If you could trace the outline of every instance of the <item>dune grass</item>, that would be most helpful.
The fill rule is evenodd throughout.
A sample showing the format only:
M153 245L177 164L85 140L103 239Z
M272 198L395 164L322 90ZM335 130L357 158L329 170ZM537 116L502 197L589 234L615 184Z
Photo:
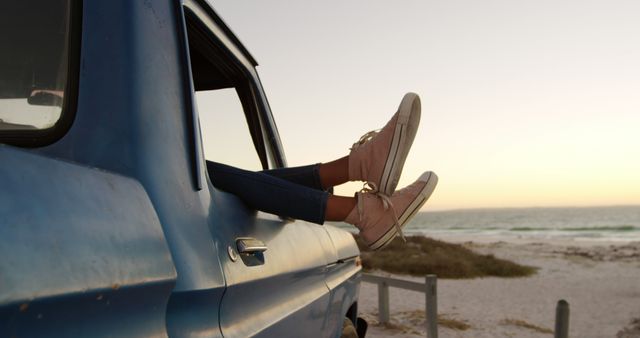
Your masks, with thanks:
M371 318L366 319L371 325L383 327L388 330L396 331L401 333L415 335L419 335L420 333L417 328L425 328L425 310L410 310L408 311L393 312L390 321L386 323L379 323L377 317L377 313L371 314ZM438 314L437 320L439 327L445 327L453 330L462 331L471 329L472 327L467 321L453 318L448 314Z
M532 330L539 333L548 334L552 334L555 332L554 331L548 328L539 326L534 324L532 324L523 320L510 318L507 318L502 321L501 320L501 324L506 325L510 325L524 328Z
M374 252L369 251L358 235L354 235L361 252L362 263L365 270L381 270L391 273L421 276L428 274L435 274L440 278L458 279L490 276L505 277L525 277L536 273L536 268L522 265L506 260L497 258L492 255L484 255L476 253L461 245L448 243L420 236L412 236L406 237L407 243L403 242L401 238L395 238L390 245L380 251Z
M470 329L472 327L466 321L458 320L459 319L450 318L444 315L438 315L438 324L439 326L449 328L454 330L463 331Z

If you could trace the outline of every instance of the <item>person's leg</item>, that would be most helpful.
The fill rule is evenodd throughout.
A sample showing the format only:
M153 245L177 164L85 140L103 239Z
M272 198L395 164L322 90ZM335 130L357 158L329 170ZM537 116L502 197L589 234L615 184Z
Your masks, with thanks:
M360 234L370 248L377 250L387 246L396 234L402 234L401 229L415 214L430 196L437 183L437 175L427 171L413 184L397 192L391 197L365 191L357 193L355 197L334 196L325 191L311 188L260 172L248 171L213 162L207 162L208 174L213 184L218 188L234 194L244 201L249 207L277 215L299 219L323 225L325 220L332 221L344 221L355 226L360 230Z
M325 220L330 221L344 221L351 212L355 209L357 201L355 197L345 197L341 196L329 195L327 202L325 214Z
M416 94L408 93L403 98L397 111L383 128L378 131L372 131L365 134L351 147L351 151L348 157L348 180L368 182L371 187L387 196L391 196L394 192L400 178L403 166L416 134L421 115L420 100Z
M311 188L321 190L326 190L330 188L344 183L349 180L348 155L337 160L325 163L321 163L304 166L279 168L261 171L264 173L273 176L298 184Z
M325 190L322 185L320 175L320 167L323 165L319 163L315 164L295 167L287 167L271 169L260 171L262 173L288 181L299 185L318 190Z
M439 178L432 172L425 172L415 182L404 188L395 192L391 197L370 191L362 191L356 194L356 207L352 210L344 221L353 225L359 229L361 238L373 250L379 250L389 244L398 233L402 236L402 227L407 224L420 209L431 195L437 184Z
M357 227L366 243L372 249L377 250L387 245L397 233L402 234L401 227L415 215L430 196L437 183L437 175L426 171L414 184L394 193L407 154L415 136L420 117L420 101L416 94L406 94L397 112L380 132L369 132L354 144L349 155L328 163L301 167L275 169L261 172L252 172L213 162L207 162L208 173L214 186L236 195L252 208L282 216L295 218L321 224L326 220L347 222ZM367 182L369 187L352 197L334 196L323 190L354 179Z
M331 195L328 192L294 183L266 173L249 171L214 162L206 161L207 170L212 183L217 188L234 194L244 201L249 207L281 216L304 220L318 224L323 224L325 220L334 221L343 221L355 205L355 197L339 197Z
M350 181L365 181L375 190L387 196L392 196L398 183L403 166L416 134L420 119L420 100L416 94L410 93L405 95L397 111L382 129L367 133L357 142L352 146L349 155L330 162L309 166L268 170L263 172L283 179L315 189L325 190L331 187Z
M349 156L345 156L341 158L330 162L320 164L319 170L319 174L322 186L326 189L332 187L345 183L349 181Z

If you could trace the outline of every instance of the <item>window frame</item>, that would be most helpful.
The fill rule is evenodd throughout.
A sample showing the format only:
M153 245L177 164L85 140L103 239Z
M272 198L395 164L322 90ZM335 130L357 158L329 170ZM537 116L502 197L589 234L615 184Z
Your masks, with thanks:
M20 147L33 148L46 146L54 143L63 137L70 129L76 116L79 92L79 81L81 50L82 24L82 0L70 0L69 4L70 15L68 23L69 27L67 53L67 63L68 61L67 74L62 108L59 118L51 128L31 130L27 129L21 130L8 130L0 131L0 144L6 144Z
M258 64L224 23L210 7L206 2L195 0L185 0L179 7L180 24L183 34L179 34L182 40L185 69L185 90L189 89L187 95L188 101L187 103L191 128L191 145L193 157L194 184L197 190L202 189L202 184L205 168L197 107L195 99L195 84L192 76L193 70L190 58L190 47L187 32L188 20L195 20L200 29L200 33L204 33L209 41L224 51L224 57L235 65L242 73L246 86L237 92L242 105L256 152L264 169L282 167L287 166L279 135L258 75L255 68ZM254 126L260 127L253 131L249 118L255 119Z

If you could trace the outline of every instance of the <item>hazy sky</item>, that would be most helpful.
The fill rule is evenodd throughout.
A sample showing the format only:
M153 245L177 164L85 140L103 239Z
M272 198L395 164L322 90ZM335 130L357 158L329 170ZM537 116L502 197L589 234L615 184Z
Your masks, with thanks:
M424 170L434 170L441 180L425 210L479 207L611 205L616 204L640 204L640 7L640 1L601 0L405 1L250 1L224 0L211 3L261 64L258 69L276 119L290 166L326 161L348 154L348 149L364 132L381 127L394 112L404 93L412 90L422 97L422 122L399 185L409 184ZM350 196L359 185L348 185L336 191Z

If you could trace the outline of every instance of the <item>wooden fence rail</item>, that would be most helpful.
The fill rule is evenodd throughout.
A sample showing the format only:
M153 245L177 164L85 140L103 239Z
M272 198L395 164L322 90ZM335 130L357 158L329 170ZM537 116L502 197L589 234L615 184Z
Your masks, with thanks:
M388 323L390 318L389 295L389 287L393 287L415 291L425 293L426 332L428 338L438 338L437 317L437 279L436 275L429 275L425 276L425 282L421 283L393 278L368 274L364 273L361 281L377 284L378 288L378 305L379 319L380 323Z
M379 323L388 323L390 319L389 292L389 287L393 287L425 293L426 334L428 338L438 338L437 315L437 275L429 275L425 276L425 282L422 283L364 273L361 281L365 282L377 284L378 288L378 301ZM569 304L564 299L557 302L556 312L555 331L554 329L555 338L567 338L569 329Z

